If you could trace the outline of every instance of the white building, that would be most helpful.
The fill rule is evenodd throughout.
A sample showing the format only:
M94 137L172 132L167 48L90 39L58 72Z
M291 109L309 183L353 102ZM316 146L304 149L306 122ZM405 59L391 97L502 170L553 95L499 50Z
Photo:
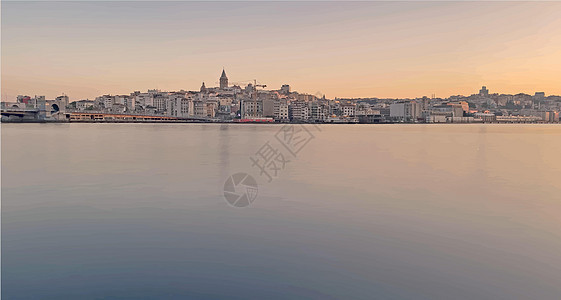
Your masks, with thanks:
M202 118L207 117L207 110L205 102L201 100L197 99L192 101L193 105L193 112L191 115L193 116Z
M289 118L289 108L288 103L286 99L277 99L279 100L275 100L273 110L273 117L277 120L288 120Z
M309 109L306 101L292 101L290 105L289 106L289 117L291 120L304 121L309 119Z
M329 108L325 105L320 104L322 103L316 102L312 102L310 106L310 114L309 118L313 120L320 121L326 121L329 115Z
M156 111L163 112L167 111L167 108L169 99L167 95L158 95L153 98L154 103L153 104L153 105L156 109Z
M190 113L190 107L192 103L190 100L180 95L171 95L169 101L169 106L167 107L168 111L168 115L170 115L176 117L188 117Z
M356 106L353 104L342 104L341 106L341 110L342 116L354 116L356 111Z
M114 97L110 95L102 95L104 96L97 97L95 100L96 105L97 105L100 107L107 109L111 109L114 103Z
M127 109L130 110L134 111L136 108L136 97L134 96L125 96L124 100L124 104Z
M392 103L390 106L390 117L398 121L402 121L409 122L415 121L421 117L422 107L420 104L415 101L409 101L411 102Z

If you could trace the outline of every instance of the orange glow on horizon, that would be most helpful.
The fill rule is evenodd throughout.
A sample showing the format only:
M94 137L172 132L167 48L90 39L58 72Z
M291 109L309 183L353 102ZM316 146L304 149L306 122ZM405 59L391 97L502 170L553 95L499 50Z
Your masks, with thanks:
M439 97L475 94L483 84L493 93L507 94L544 92L548 95L561 94L561 2L466 2L435 2L299 3L206 3L184 2L169 3L141 2L122 3L66 2L2 2L2 100L13 100L18 95L44 95L51 99L65 92L73 100L92 98L104 94L128 94L136 90L158 89L170 91L185 90L198 90L203 80L209 86L217 86L223 64L232 82L255 78L272 89L279 89L282 84L289 84L294 91L311 94L325 94L327 98L377 97L382 98L411 98L435 95Z

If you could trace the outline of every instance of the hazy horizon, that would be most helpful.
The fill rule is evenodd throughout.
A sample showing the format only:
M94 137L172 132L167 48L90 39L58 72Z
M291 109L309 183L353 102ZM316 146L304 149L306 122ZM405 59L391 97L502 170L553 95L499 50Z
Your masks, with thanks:
M532 93L561 94L561 2L224 2L22 2L2 1L2 99L14 100L17 94L55 96L65 93L73 100L92 99L102 94L127 94L135 90L159 89L166 90L198 90L203 81L209 86L216 86L223 66L232 84L257 79L273 90L287 83L296 91L313 94L320 92L330 98L349 97L412 98L435 94L439 97L461 94L475 94L483 84L493 93Z

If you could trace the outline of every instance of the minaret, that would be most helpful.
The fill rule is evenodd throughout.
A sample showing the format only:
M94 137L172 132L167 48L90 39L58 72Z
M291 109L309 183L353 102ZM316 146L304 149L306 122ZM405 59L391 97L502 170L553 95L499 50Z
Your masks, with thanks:
M224 67L223 70L222 74L220 78L220 89L224 89L228 87L228 79L225 72Z

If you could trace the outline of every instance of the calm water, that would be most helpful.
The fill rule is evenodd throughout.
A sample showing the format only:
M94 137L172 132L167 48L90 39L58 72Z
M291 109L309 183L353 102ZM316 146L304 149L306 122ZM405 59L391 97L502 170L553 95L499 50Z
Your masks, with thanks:
M249 159L267 142L282 150L274 134L282 127L273 125L162 124L2 124L2 296L7 299L441 299L561 299L561 126L533 125L337 125L308 128L315 136L285 167L270 184ZM248 171L259 183L259 196L249 208L233 208L223 198L223 185L229 174Z

